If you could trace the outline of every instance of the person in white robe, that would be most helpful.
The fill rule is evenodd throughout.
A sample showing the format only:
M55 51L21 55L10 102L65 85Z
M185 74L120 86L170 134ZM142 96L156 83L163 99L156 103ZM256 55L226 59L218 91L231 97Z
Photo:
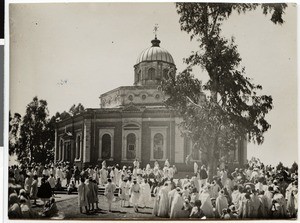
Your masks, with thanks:
M140 165L138 160L136 158L133 163L133 167L139 168Z
M174 195L173 201L171 207L170 214L170 218L173 219L178 219L184 217L185 213L185 211L183 209L184 204L184 200L182 194L179 187L179 190L177 187L177 193L175 194Z
M106 162L107 161L103 160L101 166L102 164L101 168L106 168Z
M139 206L143 208L149 207L152 199L151 198L151 189L147 179L143 179L145 180L140 184L140 189L141 189L140 191Z
M84 182L85 182L84 178L81 178L81 181L78 187L78 204L80 211L81 214L82 212L82 207L85 207L86 213L90 212L88 210L88 200L87 196L89 188L88 187Z
M203 211L204 215L208 218L213 218L215 217L214 214L213 206L211 200L209 192L209 190L208 186L205 186L202 191L202 192L199 196L199 198L201 202L201 208Z
M169 169L170 166L170 164L167 158L164 165L165 167L166 165Z
M272 205L273 193L273 188L274 187L270 186L269 185L268 190L265 191L265 195L267 200L268 207L267 205L268 210L271 210Z
M262 208L262 204L261 201L257 195L257 194L256 190L253 190L251 195L250 196L252 203L252 217L254 218L258 218L259 214L260 211L260 213L263 211L261 211L263 207Z
M114 170L115 182L116 186L119 186L120 178L121 178L119 170L116 166Z
M136 179L133 179L133 183L131 184L130 191L131 196L130 198L130 202L133 206L135 212L138 212L138 204L140 196L140 185L138 184Z
M241 198L242 193L240 192L244 189L241 187L239 188L236 184L233 188L233 191L231 195L232 199L232 202L235 207L236 210L240 209L239 208L239 206Z
M115 185L112 181L111 179L106 180L108 181L106 185L105 186L105 191L104 195L106 196L108 204L108 211L111 212L111 209L114 196L114 191L116 190L116 186Z
M160 191L163 186L163 185L160 181L155 187L153 190L154 198L154 202L152 214L155 216L159 215L158 214L159 204L159 197L158 195Z
M289 194L289 196L287 200L287 209L290 215L290 217L295 218L297 217L297 210L298 208L297 203L298 191L299 190L296 189L292 190Z
M221 169L221 182L224 187L225 187L225 183L227 179L227 172L224 168L222 171Z
M160 169L159 168L159 164L157 160L154 162L154 168Z
M121 200L121 207L125 206L126 205L126 201L129 202L129 193L130 185L127 184L127 178L124 178L120 185L119 196ZM128 207L130 206L128 202L128 204L127 208Z
M198 170L198 165L196 161L194 163L194 174L197 174Z
M137 167L134 167L132 174L133 177L136 178L137 178Z
M278 187L275 187L274 192L273 200L277 201L277 202L281 207L282 209L281 216L284 216L284 218L287 214L287 203L282 193L280 193L280 191Z
M176 193L178 193L178 188L174 188L174 189L168 192L168 197L169 209L168 207L169 213L168 212L169 215L170 216L171 207L173 202L173 198L175 197Z
M57 170L56 168L56 173L55 177L56 179L60 178L61 181L63 178L63 174L62 170L60 166L58 166Z
M174 177L175 171L173 167L169 167L168 172L168 177L169 179L173 179Z
M146 165L145 174L149 176L151 173L151 168L150 164L148 164Z
M216 199L216 214L219 215L215 217L221 217L223 212L223 209L228 208L228 202L227 198L226 198L223 190L222 189L219 193L219 195Z
M163 169L163 176L164 178L168 178L168 169L169 169L166 164Z
M106 184L107 182L107 177L108 173L106 169L106 167L102 167L100 171L100 185L102 186Z
M165 183L163 187L161 189L158 195L159 199L159 203L158 214L159 217L168 217L169 210L168 195L169 190L168 183Z
M216 198L218 197L219 193L219 192L221 189L221 188L218 183L215 182L217 181L213 181L211 187L211 198L217 199Z
M267 198L264 193L265 193L264 191L260 191L258 197L260 201L262 206L261 211L259 218L268 218L269 214L268 203Z

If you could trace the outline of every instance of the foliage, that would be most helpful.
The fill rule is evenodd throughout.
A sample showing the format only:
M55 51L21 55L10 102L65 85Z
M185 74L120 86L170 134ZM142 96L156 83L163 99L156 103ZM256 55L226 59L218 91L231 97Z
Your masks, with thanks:
M285 168L282 162L279 162L277 166L276 167L277 170Z
M12 118L11 113L10 111L9 114L9 155L15 154L14 153L17 147L20 127L21 121L21 115L18 113L14 113L14 115Z
M236 148L236 139L244 139L247 134L248 139L260 144L264 142L263 134L270 128L270 124L265 120L265 115L273 108L272 97L264 95L258 96L257 92L262 89L262 86L253 84L250 79L245 76L245 68L240 66L241 58L238 52L233 37L229 40L221 36L221 24L235 11L239 13L244 13L257 8L260 4L247 4L237 3L233 4L211 3L176 3L177 12L180 16L179 22L182 30L190 34L191 40L196 39L199 43L199 47L198 51L192 53L185 61L188 65L187 69L176 77L170 75L168 79L162 81L161 88L169 97L166 101L167 105L173 107L183 118L181 125L184 134L188 135L206 155L209 166L210 178L215 171L216 166L221 154ZM272 13L271 22L282 24L283 22L282 15L287 4L261 4L264 14ZM208 82L203 84L191 74L193 66L199 66L208 73L209 78Z
M85 110L84 106L80 103L76 106L74 103L69 110L69 113L73 116L74 116L80 113Z
M55 126L57 121L66 119L70 117L78 114L84 110L84 106L80 103L76 106L75 104L70 108L69 113L65 111L61 113L57 112L53 117L49 118L49 113L46 100L39 100L38 97L34 97L32 101L27 105L25 114L22 119L21 114L15 113L13 118L9 112L9 155L16 153L20 162L29 164L33 162L44 164L54 160Z
M54 136L52 123L48 119L49 114L47 106L47 102L44 100L39 100L38 97L34 97L32 101L27 105L25 114L23 117L21 126L20 131L20 136L18 141L18 146L15 151L21 163L30 163L34 162L37 163L47 163L52 158L51 152L54 146Z
M76 115L79 114L85 110L84 106L80 103L76 106L74 103L72 106L71 106L68 112L67 111L63 111L62 113L57 112L55 116L56 116L58 122L58 120L64 120Z
M296 173L294 172L298 171L298 165L295 161L292 165L291 170L292 173Z

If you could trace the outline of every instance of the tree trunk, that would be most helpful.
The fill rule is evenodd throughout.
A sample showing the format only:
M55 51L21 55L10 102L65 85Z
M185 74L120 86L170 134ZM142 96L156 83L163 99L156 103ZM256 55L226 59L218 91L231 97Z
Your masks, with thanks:
M213 144L209 150L208 155L209 156L208 159L209 163L208 164L208 171L209 169L208 177L209 181L212 181L214 175L215 176L217 172L218 159L217 154L219 153L216 153L217 148L218 136L217 132L218 132L217 125L216 127L214 137ZM212 101L217 104L218 97L217 94L217 86L218 84L216 80L216 77L213 78L214 82L213 84L214 86L214 90L211 90L211 93Z
M217 168L217 163L218 163L215 156L215 142L211 148L209 148L208 153L208 179L210 183L213 179L213 176L215 176L217 172L216 170Z

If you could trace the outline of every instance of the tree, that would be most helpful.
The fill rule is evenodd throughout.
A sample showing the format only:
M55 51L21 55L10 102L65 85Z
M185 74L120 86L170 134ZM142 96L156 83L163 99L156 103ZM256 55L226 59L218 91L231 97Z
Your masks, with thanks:
M56 121L63 120L64 120L71 117L76 115L79 114L85 110L84 106L80 103L76 106L74 103L72 106L71 106L68 112L67 111L63 111L62 113L57 112L55 116L56 117Z
M76 106L74 103L69 110L69 115L70 113L73 117L74 116L82 112L82 110L83 112L85 108L84 107L84 106L80 103Z
M46 164L49 160L49 151L53 150L54 140L54 136L52 123L49 124L49 120L48 118L49 114L47 106L47 102L44 100L39 100L38 97L34 97L32 102L29 103L26 108L26 112L23 118L20 133L19 145L16 151L19 160L23 163L31 163L33 162Z
M295 161L292 165L291 169L291 173L296 173L294 172L298 171L298 165Z
M245 76L245 68L240 66L241 58L238 52L233 37L229 40L221 36L221 24L231 15L234 10L240 13L256 9L260 5L256 4L245 4L239 3L235 4L209 3L176 3L177 12L180 16L179 22L182 30L190 34L191 40L195 38L199 43L199 49L191 54L185 61L188 65L187 69L177 76L173 75L169 75L169 79L162 81L161 88L170 97L166 100L166 104L176 110L183 119L180 125L183 133L193 140L198 147L206 156L210 180L216 171L220 156L235 148L237 139L244 140L247 135L248 140L262 145L264 139L263 134L270 128L270 124L265 120L265 115L273 108L272 97L264 95L259 96L257 92L262 89L262 86L253 84L250 79ZM261 4L264 14L272 13L272 22L282 24L283 22L282 15L287 4ZM191 74L193 66L199 66L208 73L209 79L204 85Z
M19 137L19 133L21 121L21 115L18 113L14 113L14 115L12 118L11 113L10 111L9 114L9 155L10 155L14 154L17 147Z

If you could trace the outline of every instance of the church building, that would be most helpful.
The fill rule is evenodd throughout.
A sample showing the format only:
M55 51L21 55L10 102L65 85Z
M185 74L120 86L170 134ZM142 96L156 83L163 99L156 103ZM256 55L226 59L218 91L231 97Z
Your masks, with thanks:
M106 160L107 165L119 164L120 166L127 165L131 165L135 159L139 160L143 168L149 163L152 167L157 160L161 167L167 158L171 165L175 165L180 170L185 170L189 169L185 161L186 157L191 154L191 161L203 161L199 150L192 151L192 142L182 135L177 125L180 121L180 117L177 117L174 112L165 107L164 103L165 95L158 88L158 81L175 72L168 72L176 69L172 55L166 50L160 47L160 40L156 38L150 42L153 45L140 53L134 66L134 82L132 86L122 86L100 95L100 108L89 108L79 114L61 121L57 122L55 134L55 162L67 161L82 168L91 165L97 165L101 166L102 161ZM241 141L237 143L236 150L231 153L229 160L232 164L239 165L246 163L247 151L247 141Z

